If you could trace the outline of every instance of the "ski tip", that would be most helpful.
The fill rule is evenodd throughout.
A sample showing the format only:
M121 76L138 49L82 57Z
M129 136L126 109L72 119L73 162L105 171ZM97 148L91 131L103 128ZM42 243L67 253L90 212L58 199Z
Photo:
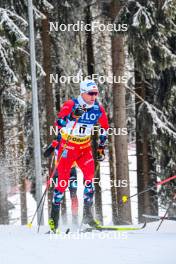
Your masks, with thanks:
M32 223L28 223L27 226L28 228L32 228Z

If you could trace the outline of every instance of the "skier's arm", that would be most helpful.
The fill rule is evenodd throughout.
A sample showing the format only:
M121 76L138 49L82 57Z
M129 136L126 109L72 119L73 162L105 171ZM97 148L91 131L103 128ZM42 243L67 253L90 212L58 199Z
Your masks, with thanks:
M99 145L97 151L97 160L99 161L103 161L105 157L105 151L104 153L106 138L107 140L107 129L109 128L108 119L104 109L101 105L100 107L101 113L102 113L98 121L101 127L99 134Z
M71 120L81 117L82 115L85 111L85 109L84 109L80 106L78 106L75 110L74 107L74 101L72 100L70 100L68 101L64 104L62 108L58 114L58 118L57 123L56 121L58 127L61 128L65 126L66 126L67 120L69 119Z
M98 121L98 122L100 125L102 129L100 129L99 140L99 144L100 146L104 146L107 138L107 130L109 127L108 119L105 111L103 107L100 104L100 109L102 114L101 115Z
M57 115L58 117L57 121L55 123L56 126L60 129L65 126L66 126L67 122L67 120L69 117L71 115L74 104L74 101L72 100L67 100L69 101L65 102L60 111Z
M61 138L60 130L61 128L66 126L68 119L71 120L75 120L75 119L80 117L84 112L85 111L81 106L75 109L74 108L74 101L72 100L67 100L69 101L65 102L61 109L59 113L57 114L58 118L54 124L58 129L58 134L57 139L52 141L52 142L47 148L44 153L45 158L46 157L49 157L54 150L54 149L59 147L59 145Z
M54 124L58 129L58 134L56 139L52 141L50 145L48 146L44 152L44 156L47 157L49 157L54 150L55 148L59 147L59 143L61 139L60 129L65 126L66 126L67 120L72 111L73 105L74 107L74 102L71 100L67 100L69 101L65 102L61 109L59 113L57 114L58 118L55 122Z

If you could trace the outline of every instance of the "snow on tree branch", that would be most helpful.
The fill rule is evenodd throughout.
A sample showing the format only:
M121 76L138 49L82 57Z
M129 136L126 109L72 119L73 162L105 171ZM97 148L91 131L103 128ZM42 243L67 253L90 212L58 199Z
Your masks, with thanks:
M27 21L15 13L9 10L2 8L0 8L0 13L6 12L9 17L12 17L18 20L20 21L18 22L20 22L25 26L29 25L28 24Z
M36 17L38 19L46 19L46 16L41 12L33 5L33 9Z
M176 140L176 132L174 127L173 124L168 121L167 118L162 111L161 111L154 106L150 104L146 101L144 102L147 107L148 111L150 114L152 118L154 124L153 131L156 132L156 128L160 129L163 133L168 133L168 135L173 136Z
M47 0L43 0L43 3L46 8L48 8L48 10L52 10L54 8L52 4L50 4Z
M146 8L140 5L138 1L136 4L136 5L138 8L138 9L135 15L134 14L132 26L137 27L139 27L142 21L145 21L145 25L147 29L150 29L154 24L154 22L152 18L150 13L148 12Z
M28 38L25 35L20 28L20 27L25 29L28 24L24 19L13 12L9 10L2 8L0 8L0 34L1 32L0 41L0 56L1 60L0 61L1 77L4 81L4 83L12 84L17 82L18 80L17 74L16 71L16 67L14 67L14 55L16 52L16 46L24 46L28 42Z
M7 31L11 34L13 33L15 35L17 43L23 43L28 41L28 39L25 35L20 29L14 22L11 18L12 17L18 19L18 22L22 22L24 26L28 25L26 21L22 18L19 19L19 16L18 16L12 12L3 8L0 8L0 18L1 16L0 23L0 31L6 32Z
M3 74L3 72L4 71L6 75L6 78L8 75L9 80L7 81L11 82L15 82L13 83L17 82L18 79L16 75L10 66L9 67L8 60L8 55L6 49L2 46L5 45L9 45L9 42L6 40L4 38L0 37L0 58L1 64L0 62L1 74ZM2 72L2 69L5 69L3 70Z
M169 6L173 4L173 1L171 0L166 0L163 5L162 7L163 11L165 8L167 10L169 8L171 7Z
M44 71L42 66L40 65L41 64L36 61L36 65L38 68L40 77L41 76L46 76L46 75L45 71ZM20 47L17 48L17 49L24 53L29 57L30 57L30 54L24 49Z
M144 106L144 105L146 106L149 114L151 115L153 123L153 134L157 135L157 129L161 129L159 130L163 133L167 132L166 133L171 136L175 139L176 139L176 133L175 128L171 122L170 123L164 113L153 105L149 103L145 100L132 89L128 86L125 87L143 102L142 103L140 107L140 111Z
M33 5L33 9L37 19L46 19L46 16L38 9ZM41 4L39 5L43 6L41 7L49 11L53 9L54 8L52 4L50 4L47 0L43 0Z

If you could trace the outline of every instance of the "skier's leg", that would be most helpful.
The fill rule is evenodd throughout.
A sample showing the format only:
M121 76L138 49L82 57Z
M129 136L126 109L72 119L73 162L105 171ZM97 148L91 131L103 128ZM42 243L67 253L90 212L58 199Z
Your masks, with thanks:
M69 187L71 202L72 218L72 223L75 225L79 224L78 223L78 206L77 189L77 173L76 168L75 166L71 168L69 183Z
M64 196L65 189L67 188L70 174L70 170L73 162L73 158L70 157L74 155L71 155L70 151L66 150L59 163L58 168L58 177L56 186L53 193L52 207L51 212L51 216L49 220L49 224L52 231L55 231L58 227L59 215L60 211L60 207L62 200ZM62 149L61 147L58 153L58 157L62 152Z
M98 223L94 220L93 213L93 207L92 209L93 201L94 190L93 181L92 183L94 176L94 161L91 148L88 148L83 151L81 156L80 157L77 161L78 166L79 166L83 173L84 177L84 182L85 186L84 191L84 199L83 218L83 222L84 224L88 224L92 226L96 226L97 224Z
M59 219L60 209L60 205L62 200L64 196L64 193L62 193L55 189L53 193L53 198L52 202L51 215L49 220L49 224L50 228L54 233L58 227Z
M83 216L83 223L85 224L89 224L91 226L96 226L97 224L98 223L94 220L93 213L93 199L94 191L94 187L92 182L85 184L84 193L84 199Z

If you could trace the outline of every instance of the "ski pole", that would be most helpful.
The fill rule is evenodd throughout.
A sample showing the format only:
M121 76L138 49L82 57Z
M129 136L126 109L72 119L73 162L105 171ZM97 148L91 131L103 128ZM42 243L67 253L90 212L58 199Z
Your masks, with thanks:
M169 203L169 205L165 213L158 226L156 230L157 231L158 231L162 224L165 219L166 216L170 208L172 203Z
M45 205L46 193L48 192L45 192L45 193L42 206L40 217L39 222L37 233L38 231L38 234L40 229L42 216L43 215L44 203Z
M77 123L79 118L76 118L76 119L73 125L69 135L68 136L65 143L63 147L63 149L61 153L56 162L54 169L52 173L49 177L49 180L47 181L47 185L44 192L38 205L35 212L33 217L31 221L27 226L31 228L32 226L32 224L36 215L45 196L48 188L49 188L50 183L50 179L52 179L55 174L60 161L63 153L69 141L72 134Z
M32 219L30 223L27 224L27 225L30 229L32 226L32 224L39 209L43 199L46 194L47 189L46 188L39 202L35 212Z
M43 199L45 197L47 189L46 191L46 188L39 202L35 212L34 213L34 214L30 223L27 224L27 225L30 229L32 226L32 224L39 209ZM50 167L50 170L52 168L53 160L54 160L54 156L53 155Z
M176 199L176 193L173 198L169 204L169 205L165 213L158 226L156 230L157 232L161 226L163 222L166 218L166 216L169 210L172 205L173 200Z
M166 179L159 182L158 182L152 186L147 188L147 189L144 190L138 193L136 193L128 197L129 196L124 195L120 201L119 200L119 204L124 204L130 199L133 197L138 196L142 194L151 190L156 187L164 184L172 180L176 179L176 175L172 176L168 178L166 178Z
M39 221L38 230L37 232L39 233L41 222L43 211L46 197L47 191L47 189L45 193L44 191L44 194L41 199L41 202L43 199L43 202L41 212ZM52 159L50 166L50 171L51 171L54 159L54 155L53 154Z

